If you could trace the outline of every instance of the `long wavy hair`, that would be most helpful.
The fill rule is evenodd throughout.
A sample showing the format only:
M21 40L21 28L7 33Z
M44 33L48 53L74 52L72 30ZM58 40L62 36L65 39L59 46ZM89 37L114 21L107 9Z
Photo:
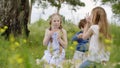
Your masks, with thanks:
M92 11L92 16L93 14L92 20L93 24L98 24L100 28L99 31L101 34L104 34L102 35L106 37L104 38L110 38L110 36L108 30L108 26L109 28L108 23L107 16L105 10L101 7L95 7Z

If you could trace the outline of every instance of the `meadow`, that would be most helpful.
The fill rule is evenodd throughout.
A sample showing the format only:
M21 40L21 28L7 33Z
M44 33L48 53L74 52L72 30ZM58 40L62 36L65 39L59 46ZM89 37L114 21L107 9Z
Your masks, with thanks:
M45 48L46 50L46 46L43 46L42 42L43 40L44 34L45 29L49 27L49 25L48 21L46 21L42 19L40 19L40 20L32 24L29 24L29 27L30 33L28 38L23 37L25 36L20 36L16 38L11 34L9 38L9 40L5 40L3 36L0 36L0 68L44 68L43 64L42 63L38 65L37 65L35 60L38 58L40 59L43 56L44 52ZM112 45L110 45L110 49L109 47L111 53L110 57L110 61L105 65L99 64L97 64L97 68L120 68L120 57L119 59L120 53L119 55L120 49L120 45L119 47L120 43L120 26L116 25L118 24L112 23L110 25L110 32L112 36L112 41L113 39ZM76 43L72 43L71 40L72 37L75 33L79 31L78 27L71 22L69 21L64 21L63 24L63 28L66 29L67 32L68 44L67 48L65 49L66 51L66 59L65 57L66 61L68 59L72 59L75 49L76 45ZM69 62L64 65L64 68L70 68L71 66L71 64ZM6 28L7 30L6 26L4 29L0 28L0 35Z

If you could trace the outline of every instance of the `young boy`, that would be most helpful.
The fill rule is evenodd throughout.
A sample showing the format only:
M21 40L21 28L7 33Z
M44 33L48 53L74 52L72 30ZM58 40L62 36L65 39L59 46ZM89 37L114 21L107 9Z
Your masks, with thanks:
M78 25L78 26L81 30L74 35L72 39L72 42L75 41L79 42L78 43L76 47L76 50L73 57L74 60L83 60L87 57L86 56L85 52L88 51L88 45L87 47L88 40L83 40L82 38L78 38L78 35L81 33L83 33L83 29L87 22L86 19L82 19L82 21L81 19Z

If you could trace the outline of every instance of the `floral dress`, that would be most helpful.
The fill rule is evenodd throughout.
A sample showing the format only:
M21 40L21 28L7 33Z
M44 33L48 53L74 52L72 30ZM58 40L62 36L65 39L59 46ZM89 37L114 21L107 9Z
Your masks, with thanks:
M62 46L62 51L60 54L60 45L58 39L57 41L58 33L56 32L54 32L52 36L52 42L49 42L47 49L48 50L45 50L44 54L43 59L49 63L50 64L58 65L59 64L64 60L65 56L65 51L63 47Z

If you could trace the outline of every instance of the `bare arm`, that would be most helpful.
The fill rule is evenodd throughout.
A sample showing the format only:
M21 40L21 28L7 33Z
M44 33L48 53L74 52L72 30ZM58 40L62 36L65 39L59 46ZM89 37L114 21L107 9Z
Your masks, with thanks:
M48 45L50 38L49 31L50 30L46 29L45 34L43 41L43 45Z
M62 34L63 38L62 40L62 38L58 38L59 43L65 48L66 48L68 43L67 38L67 34L66 30L63 29L62 32L63 30L63 36Z
M85 24L87 25L84 27L83 33L78 35L77 37L80 38L84 38L82 39L87 40L89 37L90 39L90 37L93 33L92 29L88 28L91 26L89 24Z
M86 40L86 39L90 38L90 37L93 33L92 29L88 28L91 26L87 23L84 29L83 33L82 38Z

